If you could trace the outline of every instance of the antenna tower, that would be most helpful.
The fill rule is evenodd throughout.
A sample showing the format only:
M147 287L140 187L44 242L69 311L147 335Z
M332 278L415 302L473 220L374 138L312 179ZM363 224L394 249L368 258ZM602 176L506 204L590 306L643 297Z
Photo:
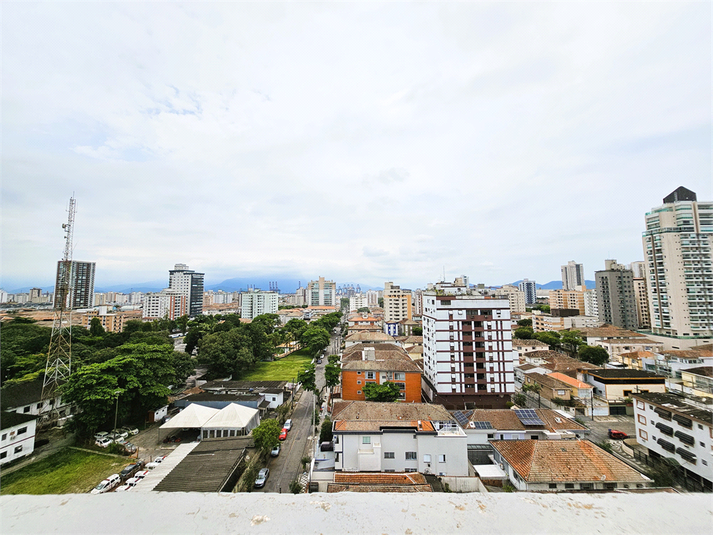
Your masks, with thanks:
M72 273L73 233L76 205L75 198L71 197L69 203L67 223L62 225L65 235L65 245L63 257L58 266L57 282L54 294L54 318L42 390L42 400L53 399L61 383L68 378L71 372L71 330L73 287L73 280Z

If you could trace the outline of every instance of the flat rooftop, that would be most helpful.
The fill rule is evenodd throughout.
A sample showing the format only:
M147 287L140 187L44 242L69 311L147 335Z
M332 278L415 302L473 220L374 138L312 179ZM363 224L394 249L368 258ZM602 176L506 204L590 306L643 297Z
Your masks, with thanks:
M58 534L96 533L124 535L128 530L143 533L199 534L209 533L320 534L342 533L377 534L434 534L473 533L489 535L614 533L664 535L675 533L710 534L713 504L709 494L642 493L570 494L501 493L494 494L418 493L391 494L343 492L334 494L214 493L176 493L154 492L147 494L126 492L101 495L20 495L0 497L3 533L45 534L49 531Z

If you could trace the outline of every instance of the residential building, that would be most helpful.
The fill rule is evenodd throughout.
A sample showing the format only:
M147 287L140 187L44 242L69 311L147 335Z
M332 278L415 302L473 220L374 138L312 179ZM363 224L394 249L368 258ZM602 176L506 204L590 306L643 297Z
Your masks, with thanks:
M538 313L532 316L534 332L555 331L559 331L567 329L574 329L579 330L598 326L602 323L598 317L576 315L570 316L563 315L557 316L550 314Z
M584 315L591 317L599 317L597 295L596 289L584 290L584 302L585 310Z
M364 386L369 383L382 384L388 381L397 385L400 390L399 400L410 402L421 402L421 370L412 360L403 348L390 344L367 345L357 344L344 351L342 358L342 400L367 400L363 390Z
M602 322L624 328L634 330L638 328L637 313L633 283L633 272L614 260L605 260L605 270L595 272L599 318Z
M50 399L42 399L43 379L40 379L3 386L0 392L0 400L2 405L3 419L7 413L11 412L23 415L40 416L43 421L50 420L62 426L74 412L72 405L65 402L59 394Z
M385 343L390 344L397 345L396 340L391 336L383 332L362 331L358 331L350 334L345 338L345 348L347 349L356 344L381 344Z
M164 319L174 320L184 315L188 314L188 297L181 290L165 289L160 292L145 294L143 304L143 318L146 320Z
M605 491L642 488L653 486L653 481L591 442L586 440L551 441L547 440L505 440L491 442L494 452L494 461L502 465L510 480L517 490L538 492Z
M306 297L308 306L325 306L334 307L338 305L336 295L336 284L332 281L325 280L325 278L320 276L317 280L310 281L307 286L306 293Z
M412 292L412 304L413 316L418 315L418 316L422 315L423 311L423 292L421 289L417 289Z
M581 438L589 434L589 429L583 425L557 411L549 409L530 409L526 412L521 410L499 409L477 409L470 411L457 411L453 413L456 419L464 430L468 438L467 442L469 446L469 458L473 455L472 451L482 449L470 447L472 445L487 445L494 440L553 440ZM471 464L479 464L472 459ZM488 448L488 452L492 453L492 449Z
M523 357L525 354L538 351L549 351L549 345L543 342L537 340L531 339L520 339L514 338L512 341L513 350L517 353L519 357Z
M632 270L635 279L638 278L647 278L646 270L647 270L646 266L646 262L642 261L636 261L629 264L628 268Z
M647 448L649 457L655 460L666 458L676 459L682 471L686 485L690 490L713 492L713 415L712 404L702 400L698 400L667 393L640 393L633 395L636 430L636 438L639 444Z
M425 398L432 402L444 404L448 408L464 408L466 403L474 403L483 408L503 408L514 390L514 383L512 337L509 303L503 300L487 299L473 294L443 295L434 291L425 291L424 296L423 335L424 391Z
M185 296L186 300L186 313L192 318L201 315L203 310L204 277L204 273L198 273L189 269L188 265L179 263L175 265L173 270L169 270L169 289L176 291Z
M697 202L696 193L680 187L663 199L664 204L648 212L645 217L646 229L643 235L643 246L647 269L647 284L651 329L654 334L676 339L713 338L713 202ZM685 348L677 343L675 348Z
M695 396L713 398L713 366L700 366L700 367L681 369L681 381L684 393Z
M27 414L23 414L15 412L3 412L0 418L1 429L0 452L0 465L10 462L19 458L27 456L33 453L36 435L37 415Z
M576 310L578 315L586 315L585 308L585 293L581 286L579 290L575 289L569 290L551 290L549 293L549 305L551 310Z
M370 308L379 306L379 298L382 296L383 292L379 290L367 290L366 294L368 305L366 305Z
M353 295L349 297L349 311L354 311L358 310L362 308L369 308L367 295L363 293L359 293Z
M538 399L543 398L547 400L552 401L556 399L565 402L572 399L572 389L570 385L558 379L551 374L546 375L535 372L524 374L524 381L523 385L539 385L540 389L538 394Z
M443 406L423 403L380 403L360 401L335 402L333 413L333 427L335 459L335 471L381 472L414 472L447 476L469 476L469 465L467 455L466 435L453 418Z
M627 407L633 394L647 392L662 393L666 392L665 377L652 372L628 369L583 369L578 375L578 379L594 386L594 395L608 403L610 415L632 415L632 409Z
M662 342L657 342L641 336L636 336L629 338L613 338L596 341L591 345L602 347L609 353L610 358L610 362L622 363L621 354L628 353L635 351L648 351L657 352L662 350L663 346Z
M525 301L527 305L531 305L536 303L537 297L537 286L535 281L531 281L526 278L518 284L518 289L525 293Z
M141 320L142 315L141 311L109 312L108 306L101 306L87 312L84 316L84 327L90 328L92 318L97 317L101 322L101 324L105 331L118 333L123 331L126 321L131 320Z
M511 314L520 314L526 312L526 304L525 293L512 285L505 285L500 288L495 290L494 297L497 299L505 298L509 300Z
M578 287L585 288L585 278L583 264L578 264L574 261L570 261L565 265L561 266L562 280L562 290L574 290Z
M384 332L392 336L398 335L398 323L404 319L412 320L412 297L411 290L403 289L391 282L386 282L384 288L383 294L384 310L384 320L383 324Z
M94 287L96 264L93 262L71 261L71 267L69 262L62 261L58 261L56 282L55 289L55 309L60 304L56 301L64 297L66 300L64 307L74 309L91 308L94 304ZM60 281L64 278L65 269L70 269L69 294L63 297L57 289L61 286Z
M279 297L278 293L269 291L265 292L258 290L253 290L241 294L241 318L251 319L264 314L276 314L278 311L278 305Z
M651 328L649 307L648 294L646 283L646 278L635 278L633 280L634 295L636 306L638 329L647 330Z

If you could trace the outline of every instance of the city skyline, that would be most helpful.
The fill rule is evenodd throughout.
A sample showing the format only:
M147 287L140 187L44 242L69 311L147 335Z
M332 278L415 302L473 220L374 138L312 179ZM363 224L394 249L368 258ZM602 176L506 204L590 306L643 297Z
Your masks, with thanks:
M62 228L70 195L77 197L74 257L97 263L96 287L159 279L177 261L207 274L209 285L236 277L327 279L379 286L388 280L410 289L465 274L474 282L502 284L527 278L542 283L558 280L560 266L573 259L584 265L587 280L612 257L626 264L643 259L644 214L680 185L696 192L701 201L711 200L711 4L562 4L523 6L510 4L221 5L125 4L9 4L3 7L2 288L51 285L62 250Z

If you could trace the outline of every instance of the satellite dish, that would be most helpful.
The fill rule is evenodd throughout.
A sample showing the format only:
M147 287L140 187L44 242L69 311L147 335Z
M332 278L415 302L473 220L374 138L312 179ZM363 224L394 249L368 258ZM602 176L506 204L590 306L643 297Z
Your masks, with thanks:
M606 475L603 474L600 478L601 482L602 481L606 480Z

